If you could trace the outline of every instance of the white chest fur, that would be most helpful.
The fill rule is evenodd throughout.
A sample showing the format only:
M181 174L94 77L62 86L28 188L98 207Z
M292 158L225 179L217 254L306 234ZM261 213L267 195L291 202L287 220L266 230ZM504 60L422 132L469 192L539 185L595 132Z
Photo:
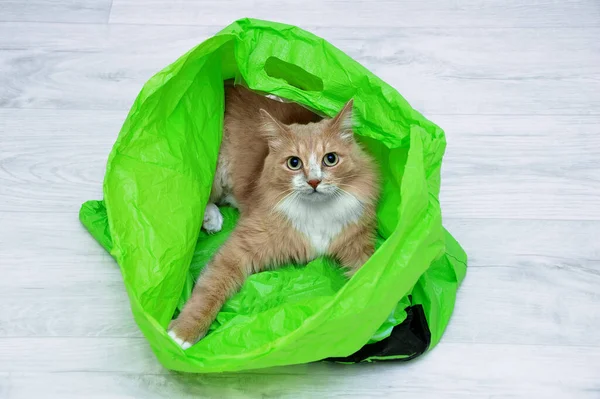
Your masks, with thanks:
M363 210L363 204L355 197L349 194L344 194L323 202L304 201L291 197L281 202L278 206L278 210L288 217L294 227L306 236L316 252L320 255L326 254L331 243L341 232L346 225L358 221L362 214Z

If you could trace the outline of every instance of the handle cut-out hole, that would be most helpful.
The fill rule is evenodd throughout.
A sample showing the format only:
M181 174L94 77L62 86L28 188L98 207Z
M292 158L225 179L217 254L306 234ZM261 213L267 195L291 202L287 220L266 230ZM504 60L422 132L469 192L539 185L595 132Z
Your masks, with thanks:
M305 91L323 91L323 83L322 79L293 64L286 62L275 57L270 57L266 60L265 67L265 72L271 77L285 80L290 85Z

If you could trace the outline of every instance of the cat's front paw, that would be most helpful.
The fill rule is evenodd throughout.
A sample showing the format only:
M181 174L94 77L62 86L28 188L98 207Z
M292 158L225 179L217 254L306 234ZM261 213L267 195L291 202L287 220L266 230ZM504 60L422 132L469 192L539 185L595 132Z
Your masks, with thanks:
M193 320L187 320L184 318L179 317L178 319L172 321L170 325L169 324L168 334L183 350L188 349L206 335L206 329Z
M223 217L218 207L214 203L210 203L206 206L205 210L202 228L209 234L213 234L221 231L223 223Z

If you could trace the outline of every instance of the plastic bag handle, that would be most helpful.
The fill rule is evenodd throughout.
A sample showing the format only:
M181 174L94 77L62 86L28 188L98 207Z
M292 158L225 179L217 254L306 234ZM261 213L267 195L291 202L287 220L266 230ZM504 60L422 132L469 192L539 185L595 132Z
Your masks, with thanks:
M276 79L280 79L284 81L289 85L303 91L314 92L321 92L323 89L323 80L300 67L282 60L276 56L271 56L265 61L264 70L267 76Z
M345 77L337 73L333 73L331 68L321 67L332 57L321 39L294 29L275 30L255 25L254 29L246 30L244 34L253 37L236 43L235 53L243 80L252 89L263 92L267 92L301 104L323 115L335 115L354 93L354 90ZM246 24L251 22L243 21L240 24ZM280 40L282 35L286 40Z

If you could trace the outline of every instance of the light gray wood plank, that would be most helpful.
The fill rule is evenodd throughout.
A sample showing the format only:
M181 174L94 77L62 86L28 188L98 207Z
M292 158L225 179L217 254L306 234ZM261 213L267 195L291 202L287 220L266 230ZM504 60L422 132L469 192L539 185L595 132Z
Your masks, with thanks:
M598 179L600 175L600 116L595 115L583 117L576 116L502 115L432 115L431 119L445 130L447 142L444 164L458 168L453 173L460 171L465 173L478 171L486 175L502 172L511 175L527 170L540 176L554 176L568 179L585 184ZM444 179L453 178L453 174L446 173ZM475 158L478 165L472 165Z
M113 337L143 337L133 319L126 292L122 282L118 282L111 285L100 282L83 284L77 287L66 285L61 288L44 287L40 288L13 288L5 290L0 295L0 337L96 337L100 338ZM65 267L63 281L68 279L69 271L74 270ZM103 265L86 265L98 267ZM119 277L118 271L115 276Z
M89 238L90 242L86 245L77 247L73 245L73 253L69 253L65 248L36 246L50 240L43 238L34 242L29 240L11 250L4 250L0 251L6 258L0 265L0 271L3 277L0 289L8 291L12 289L27 290L44 290L48 293L60 293L61 288L74 288L79 294L81 287L94 288L106 287L109 291L122 291L123 281L117 264L110 255L101 248L85 230L75 234L69 234L60 229L59 233L70 240L80 242ZM14 254L19 251L26 253L20 256ZM35 231L40 235L45 233L44 230ZM33 232L36 226L31 226Z
M111 0L88 0L84 1L72 0L29 0L25 1L13 0L2 0L0 3L0 21L54 22L81 23L107 23L108 21L111 4Z
M99 270L107 273L118 272L117 266L107 252L96 242L79 221L77 213L63 212L49 213L27 212L0 212L0 270L12 273L13 280L0 279L0 287L43 287L53 283L52 279L46 279L48 273L60 273L60 262L70 262L68 266L74 268L73 272L81 273L82 277L88 273L93 272L89 279L80 279L74 276L60 283L60 276L56 276L59 283L56 287L67 284L72 284L76 285L85 282L92 282L100 277ZM34 259L38 259L46 264L42 267L47 270L46 276L27 272L35 270L36 264L30 264ZM103 283L114 282L119 280L107 279L98 282ZM89 266L84 263L87 258L93 266ZM100 262L104 267L98 268Z
M8 398L9 390L11 387L12 383L10 379L9 380L10 374L8 373L0 372L0 398Z
M600 34L600 28L572 29L452 29L445 28L417 29L364 29L358 38L352 28L321 28L314 31L342 49L400 91L417 109L429 114L599 114L600 104L600 44L596 39ZM0 106L15 108L107 109L128 109L144 82L153 74L172 62L190 48L215 33L217 29L192 26L136 26L132 25L100 26L19 24L3 23L0 27L0 47L8 50L0 53L0 67L5 71L0 77ZM15 38L12 32L16 29L25 32L24 39Z
M216 2L212 1L180 0L165 2L158 0L114 0L110 19L110 23L213 25L224 26L239 18L254 18L270 20L303 26L386 27L402 28L407 27L561 27L599 26L600 11L595 2L590 0L559 2L545 0L511 1L496 0L490 1L463 0L459 2L439 0L426 2L416 1L404 1L400 2L388 0L367 1L349 0L339 1L333 0L319 1L318 6L292 0L260 1L232 0Z
M126 115L126 111L113 111L97 112L37 110L0 110L0 137L2 141L0 148L0 210L16 212L30 211L37 212L69 212L75 219L82 203L89 199L102 199L102 184L107 158Z
M600 234L600 223L596 221L542 220L496 219L464 219L446 218L443 222L444 226L451 232L464 248L469 256L469 267L500 266L517 266L526 270L529 265L553 265L567 268L570 261L574 267L579 265L584 272L598 271L598 263L600 259L600 245L592 238Z
M96 392L103 397L119 396L152 398L165 397L298 397L409 397L413 398L466 397L502 397L595 398L598 394L597 365L600 361L600 349L581 347L569 348L540 346L443 344L420 360L408 363L389 363L357 365L341 365L320 363L239 373L192 375L164 372L149 355L149 349L138 340L130 339L115 340L65 339L40 340L24 339L0 339L0 370L11 369L9 377L10 399L29 398L42 391L47 398L63 398L80 397L90 392Z
M460 116L436 115L431 118L447 130L448 147L443 166L441 203L445 217L477 218L556 219L600 220L600 164L595 160L600 159L600 116ZM0 110L0 211L23 212L63 212L76 213L84 200L102 198L102 184L106 160L127 111L15 110Z
M600 326L600 296L597 289L600 285L600 261L585 267L574 261L562 262L542 258L538 261L524 261L508 266L485 265L485 267L471 267L468 271L467 277L459 290L457 302L450 326L447 330L444 342L483 343L505 344L590 345L600 347L600 339L591 337L590 331L597 331Z
M442 167L442 189L440 199L444 216L462 218L492 217L497 218L537 218L597 220L596 210L600 208L600 116L591 116L583 118L554 116L492 116L470 115L466 116L434 115L432 119L446 131L448 144Z
M90 109L128 110L145 82L153 75L217 31L213 28L199 27L166 27L46 24L0 23L0 48L4 49L0 56L0 107L25 108ZM16 30L24 32L22 39L11 34Z
M156 360L150 349L149 345L144 338L78 337L17 337L13 338L0 338L0 371L21 372L52 372L85 371L106 372L115 371L124 372L157 373L165 371Z
M328 29L318 30L315 33L323 36L399 91L416 109L428 115L441 114L519 114L523 115L558 114L598 114L594 90L600 70L600 44L594 39L582 37L597 33L592 28L579 30L563 29L438 29L374 30L358 37L353 34L341 34ZM566 55L574 52L581 70L573 71L568 58L555 57L556 54ZM575 87L579 92L571 93Z

